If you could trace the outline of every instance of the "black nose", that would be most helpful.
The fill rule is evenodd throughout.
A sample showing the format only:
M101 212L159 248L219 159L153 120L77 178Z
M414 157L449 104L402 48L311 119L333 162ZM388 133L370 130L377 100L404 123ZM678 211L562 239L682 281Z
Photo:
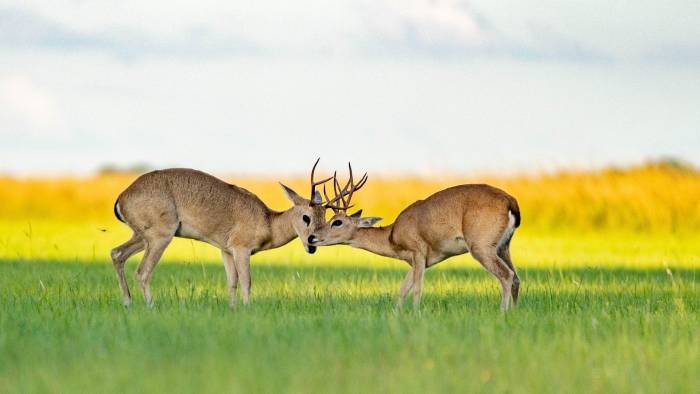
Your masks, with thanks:
M312 244L316 242L317 241L317 237L313 234L309 236L307 240L309 244Z

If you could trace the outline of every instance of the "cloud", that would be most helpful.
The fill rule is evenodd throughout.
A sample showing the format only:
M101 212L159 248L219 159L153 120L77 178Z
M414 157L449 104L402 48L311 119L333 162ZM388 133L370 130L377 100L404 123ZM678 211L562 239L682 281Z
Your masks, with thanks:
M227 3L214 3L217 14L201 9L197 10L157 3L135 3L123 8L98 7L72 3L64 7L49 6L29 0L26 5L0 9L0 47L17 51L37 49L59 52L96 52L107 53L122 59L135 59L145 57L174 56L186 58L257 56L305 56L380 57L402 55L422 57L445 57L462 58L498 56L525 59L554 59L561 53L563 59L570 59L572 52L580 53L581 44L571 48L565 45L554 46L543 36L544 45L535 46L507 36L467 2L456 0L379 0L360 3L346 1L335 4L332 8L314 1L292 7L281 3L276 7L257 5L245 8ZM163 7L168 7L168 15L156 12ZM583 54L591 57L592 50Z
M38 14L24 10L12 8L0 10L0 47L17 50L38 49L58 51L96 51L106 52L122 58L130 58L146 56L180 56L185 57L247 54L254 54L258 49L254 44L243 39L226 35L203 26L192 26L172 36L164 37L136 28L125 29L107 25L101 30L86 31L63 25L58 22L47 19Z
M401 45L414 45L418 47L437 46L459 48L474 47L482 45L490 38L485 30L483 21L479 20L474 12L466 3L453 0L416 0L400 1L386 0L388 1L372 2L366 4L366 14L368 34L374 40Z
M0 76L0 126L0 135L11 136L50 137L64 137L68 134L64 117L62 112L50 93L25 76L18 75Z
M540 1L496 2L481 0L339 0L331 3L319 0L248 2L232 2L224 0L201 0L197 5L160 0L107 2L95 0L89 2L25 0L0 10L0 47L14 51L39 50L106 53L119 58L180 57L195 60L207 57L325 57L379 59L386 57L409 57L413 59L448 59L499 58L534 61L597 63L621 61L636 62L698 63L699 57L693 47L700 37L695 15L682 0L672 0L659 9L654 2L643 2L632 6L619 3L608 5L585 3L577 4Z
M644 55L645 60L655 63L669 63L695 65L700 64L700 43L696 43L688 45L673 43L675 44L662 45L647 52Z

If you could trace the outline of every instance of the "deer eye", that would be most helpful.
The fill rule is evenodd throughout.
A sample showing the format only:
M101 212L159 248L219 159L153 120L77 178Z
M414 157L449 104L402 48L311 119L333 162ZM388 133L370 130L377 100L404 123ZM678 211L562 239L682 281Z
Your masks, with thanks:
M309 216L308 215L304 215L303 214L302 219L306 224L307 226L310 225L311 220Z
M335 220L331 223L331 227L338 227L342 225L343 224L342 220Z

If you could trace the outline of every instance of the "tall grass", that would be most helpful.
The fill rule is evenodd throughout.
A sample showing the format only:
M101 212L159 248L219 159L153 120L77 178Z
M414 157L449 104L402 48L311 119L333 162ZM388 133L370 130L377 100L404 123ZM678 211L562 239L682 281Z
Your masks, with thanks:
M548 175L503 177L442 177L438 178L394 177L390 178L371 177L367 186L355 197L357 206L363 208L367 214L384 217L387 222L392 221L404 207L443 188L464 183L488 183L502 188L518 198L523 215L523 228L536 233L559 233L563 231L586 232L606 230L653 233L693 233L700 229L700 172L692 168L668 162L660 162L624 169L607 169L596 171L566 171ZM76 222L111 218L113 204L118 194L136 178L136 174L115 174L82 178L0 178L0 219L8 220L59 219ZM289 205L275 178L223 177L228 181L251 190L270 206L277 209L285 209ZM306 177L284 181L300 192L307 190Z

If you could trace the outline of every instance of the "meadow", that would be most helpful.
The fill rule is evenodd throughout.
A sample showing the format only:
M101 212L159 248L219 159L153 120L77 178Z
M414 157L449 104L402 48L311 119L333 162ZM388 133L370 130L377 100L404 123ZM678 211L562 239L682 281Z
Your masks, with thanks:
M229 311L220 254L210 246L186 240L175 241L154 273L155 309L144 306L134 280L130 280L136 303L130 308L123 308L108 251L129 236L129 230L112 216L112 205L119 191L135 178L134 173L66 178L0 178L0 392L412 392L700 392L700 287L700 172L670 161L630 168L507 177L373 178L356 198L358 207L391 222L405 205L452 184L484 181L504 188L519 199L524 220L513 241L512 253L522 281L520 307L506 314L499 312L499 284L467 255L452 258L427 272L421 311L393 309L396 294L407 265L343 246L320 248L316 255L306 255L298 241L252 257L253 301L250 307ZM271 207L282 210L288 205L275 179L233 177L225 178L258 194ZM306 191L305 178L288 180L291 187ZM138 255L127 264L133 271Z

